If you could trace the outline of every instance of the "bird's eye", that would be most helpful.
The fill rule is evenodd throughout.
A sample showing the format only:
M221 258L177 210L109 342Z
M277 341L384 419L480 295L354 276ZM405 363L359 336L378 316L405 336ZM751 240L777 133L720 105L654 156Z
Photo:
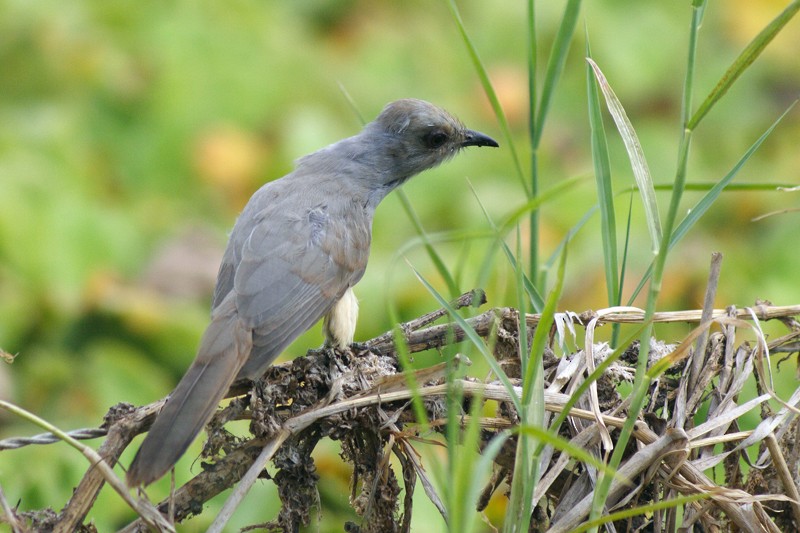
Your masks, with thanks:
M431 149L436 149L442 146L447 140L447 134L441 131L438 130L427 133L424 137L423 140L426 146Z

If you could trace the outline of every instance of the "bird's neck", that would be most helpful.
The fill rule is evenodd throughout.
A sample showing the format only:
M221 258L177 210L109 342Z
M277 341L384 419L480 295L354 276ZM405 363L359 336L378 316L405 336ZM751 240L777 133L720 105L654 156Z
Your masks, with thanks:
M402 163L389 151L371 141L372 136L357 135L337 142L300 159L297 163L297 171L301 174L332 181L331 185L343 187L353 196L363 200L364 205L374 209L387 194L411 177L411 174L404 172Z

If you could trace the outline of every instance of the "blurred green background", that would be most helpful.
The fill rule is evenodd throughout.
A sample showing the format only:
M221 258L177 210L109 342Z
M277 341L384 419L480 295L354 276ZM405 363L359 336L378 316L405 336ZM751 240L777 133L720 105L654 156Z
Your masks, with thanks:
M120 2L4 0L0 2L0 347L18 356L13 365L0 365L0 395L64 428L96 426L109 406L122 401L143 405L167 394L190 362L206 321L217 267L230 228L247 199L261 184L291 171L292 160L360 130L360 120L343 95L342 87L368 121L388 102L403 97L430 99L501 142L501 150L472 150L408 183L404 189L428 232L485 231L489 226L475 197L499 223L525 201L509 152L445 2L336 1ZM674 173L691 2L602 1L584 3L583 16L595 58L624 105L639 135L656 182L669 183ZM755 215L798 206L798 192L728 192L670 256L660 311L701 307L711 251L725 254L717 305L750 305L759 297L781 304L800 304L797 276L800 215L792 213L753 222ZM720 180L742 154L796 97L800 88L800 25L794 20L695 132L689 182ZM540 154L544 190L573 176L585 176L580 184L542 209L542 255L546 258L596 201L588 130L583 32L578 30L545 132ZM404 321L438 306L405 264L406 259L444 293L446 288L423 249L412 244L417 233L394 194L377 210L371 264L357 290L362 308L356 339L365 340L391 328L386 305L395 305ZM457 3L503 105L524 163L529 160L525 7L524 2L464 0ZM10 503L28 509L63 506L88 464L64 444L0 453L0 483ZM746 43L783 8L784 2L735 0L710 4L699 44L696 104L705 96ZM565 293L559 308L577 311L607 307L597 215L570 243ZM794 110L741 172L736 182L800 184L800 112ZM339 460L335 443L317 449L323 507L320 529L334 531L354 515L348 511L348 467ZM488 240L458 238L436 245L464 291L472 288ZM650 261L649 240L634 197L627 296ZM278 505L267 481L253 492L232 523L239 526L273 518ZM123 526L133 514L106 488L90 516L102 532ZM490 305L514 305L513 275L506 260L498 254L487 291ZM628 187L633 180L622 144L607 118L616 189ZM538 13L539 39L545 46L554 38L562 2L541 2ZM0 438L38 433L38 429L0 412ZM415 524L443 524L418 490ZM287 350L286 358L322 343L316 327ZM187 479L199 449L196 444L178 466L178 483ZM184 526L186 531L204 530L214 509ZM618 197L618 221L627 217L628 195ZM149 491L156 499L167 494L164 481ZM691 191L684 196L687 209L703 194ZM669 192L658 193L663 214ZM487 514L496 521L502 514L491 506Z

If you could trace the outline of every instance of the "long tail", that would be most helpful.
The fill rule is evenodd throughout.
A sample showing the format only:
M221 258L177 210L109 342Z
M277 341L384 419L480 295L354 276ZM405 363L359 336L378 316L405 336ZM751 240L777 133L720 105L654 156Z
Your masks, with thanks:
M231 302L224 301L220 306L203 336L196 358L173 392L151 428L136 455L127 474L128 486L147 485L161 477L175 464L212 416L219 403L249 356L252 346L252 332L241 325Z

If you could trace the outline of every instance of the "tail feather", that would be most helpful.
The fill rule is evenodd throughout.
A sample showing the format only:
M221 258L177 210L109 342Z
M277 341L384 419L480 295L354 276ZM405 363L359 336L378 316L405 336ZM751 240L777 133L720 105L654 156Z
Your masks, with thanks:
M129 486L147 485L164 475L179 459L212 416L219 403L249 356L252 346L252 332L241 325L235 311L214 318L204 334L197 357L181 380L161 411L137 453L127 475Z

